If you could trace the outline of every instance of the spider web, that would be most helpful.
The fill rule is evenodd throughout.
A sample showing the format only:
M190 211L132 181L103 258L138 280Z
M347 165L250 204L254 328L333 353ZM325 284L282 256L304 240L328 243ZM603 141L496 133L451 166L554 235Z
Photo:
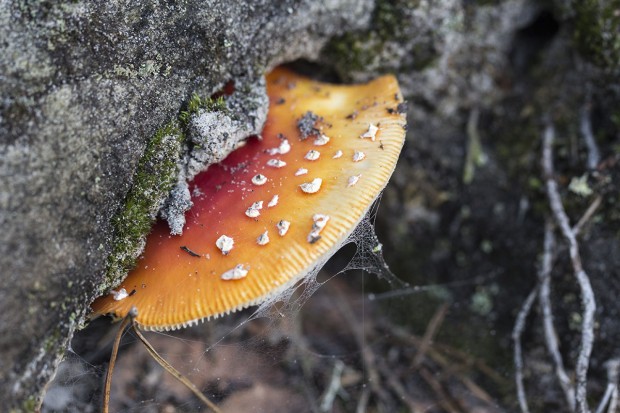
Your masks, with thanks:
M240 407L227 407L227 400L235 393L248 393L247 399L261 400L260 392L276 400L282 410L261 410L260 406L247 411L291 411L297 404L296 411L306 411L307 395L298 389L309 386L303 383L308 364L325 363L333 365L342 358L354 357L357 350L313 342L318 338L306 337L302 326L309 317L301 311L320 288L333 283L345 285L353 283L363 284L365 276L359 277L353 271L376 274L394 289L406 288L406 284L391 272L383 257L382 246L375 233L374 226L379 200L377 200L342 245L354 244L355 252L351 258L338 256L341 268L328 273L321 270L330 257L317 264L302 280L271 299L254 308L171 334L158 332L148 333L147 337L168 361L176 367L214 401L224 404L224 411L233 411ZM110 409L116 412L187 411L207 411L185 389L153 361L131 333L124 333L113 381ZM42 412L86 412L99 410L102 398L101 392L106 366L101 353L106 354L115 328L106 327L107 332L98 344L106 342L98 357L90 353L82 357L70 349L47 393ZM326 302L344 299L330 295L334 291L325 291L321 300L311 306L311 312L317 305L326 318L334 317L334 309L326 308ZM282 368L298 372L297 391L292 391L282 384ZM262 373L267 376L266 383L257 384ZM355 301L363 302L363 296L356 292ZM235 406L244 403L243 396L237 398ZM316 321L310 320L314 330ZM352 277L341 277L346 272Z

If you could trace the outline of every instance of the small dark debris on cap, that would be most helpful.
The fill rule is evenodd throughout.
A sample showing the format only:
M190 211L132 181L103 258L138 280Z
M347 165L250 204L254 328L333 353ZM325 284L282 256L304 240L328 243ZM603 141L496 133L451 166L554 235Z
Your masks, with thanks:
M358 115L358 111L354 111L354 112L346 116L346 119L350 119L351 120L355 119Z
M196 257L200 257L200 254L196 253L188 248L187 246L181 246L180 248L184 251L188 253L191 256Z
M319 116L308 110L297 122L297 126L301 135L301 139L304 140L309 136L316 135L320 134L320 130L315 126L316 122L320 119Z

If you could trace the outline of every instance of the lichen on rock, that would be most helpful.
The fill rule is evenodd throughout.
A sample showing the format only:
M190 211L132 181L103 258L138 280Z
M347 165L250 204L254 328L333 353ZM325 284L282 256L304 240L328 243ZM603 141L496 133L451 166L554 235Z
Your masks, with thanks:
M269 104L264 77L260 76L252 80L241 78L235 80L235 90L231 95L222 97L224 104L222 108L214 107L199 108L188 120L188 141L190 145L187 156L186 172L188 181L211 164L219 162L249 136L259 134L266 119Z

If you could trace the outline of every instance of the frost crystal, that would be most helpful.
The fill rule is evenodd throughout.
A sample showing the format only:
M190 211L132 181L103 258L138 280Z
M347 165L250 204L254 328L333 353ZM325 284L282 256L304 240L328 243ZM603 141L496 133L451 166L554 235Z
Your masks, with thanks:
M270 240L269 241L268 231L266 231L260 235L257 239L256 241L258 245L266 245Z
M244 278L248 275L249 267L244 267L244 265L243 264L239 264L234 267L234 268L227 271L222 274L221 277L222 280L235 280Z
M234 245L234 239L225 235L221 235L216 241L216 245L221 251L223 255L227 255L232 249Z
M365 133L360 136L360 138L365 139L370 139L373 141L375 141L377 130L378 132L379 128L371 123L368 129Z
M319 191L321 187L322 183L322 179L320 178L315 178L310 182L304 183L300 185L299 185L302 191L306 193L313 194Z
M280 220L276 225L276 227L280 236L284 236L287 232L290 226L290 222L289 222L285 220Z
M303 157L307 160L314 161L320 158L320 152L315 150L311 150L307 152L307 154Z
M267 182L267 178L264 175L260 174L256 174L252 179L252 183L256 185L260 186L266 183Z

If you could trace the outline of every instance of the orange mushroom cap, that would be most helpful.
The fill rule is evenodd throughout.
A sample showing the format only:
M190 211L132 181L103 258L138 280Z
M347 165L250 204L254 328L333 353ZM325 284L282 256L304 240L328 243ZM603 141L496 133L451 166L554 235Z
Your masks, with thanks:
M270 107L262 138L253 137L219 164L196 176L190 186L194 205L187 215L187 223L181 236L171 236L165 223L158 222L149 236L143 256L115 292L97 299L91 306L95 314L112 314L123 318L134 305L138 310L137 322L142 328L157 330L179 328L263 302L290 287L338 250L356 227L391 176L404 141L406 120L402 110L402 97L394 76L385 76L363 85L331 85L309 79L279 67L267 76L267 84Z

